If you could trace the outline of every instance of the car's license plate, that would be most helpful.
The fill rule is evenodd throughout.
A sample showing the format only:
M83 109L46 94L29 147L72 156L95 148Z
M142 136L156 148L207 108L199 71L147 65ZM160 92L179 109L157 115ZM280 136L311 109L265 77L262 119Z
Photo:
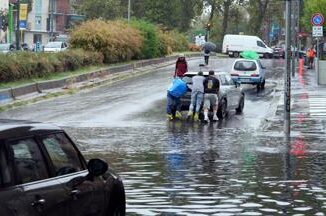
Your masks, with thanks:
M241 82L250 82L252 80L248 78L244 78L246 79L241 79Z

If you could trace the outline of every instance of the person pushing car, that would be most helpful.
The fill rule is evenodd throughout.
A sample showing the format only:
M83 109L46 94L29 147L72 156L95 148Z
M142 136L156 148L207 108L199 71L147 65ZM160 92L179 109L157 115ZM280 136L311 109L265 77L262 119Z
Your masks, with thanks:
M214 71L212 70L209 71L209 76L205 79L204 84L204 121L209 123L208 112L212 105L213 113L213 121L217 121L218 120L217 116L218 104L218 96L220 87L220 83L218 79L214 76Z

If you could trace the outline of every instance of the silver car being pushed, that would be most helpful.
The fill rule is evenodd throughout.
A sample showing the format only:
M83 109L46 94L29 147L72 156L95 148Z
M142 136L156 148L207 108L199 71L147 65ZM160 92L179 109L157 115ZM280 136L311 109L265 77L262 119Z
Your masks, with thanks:
M243 112L245 99L245 95L241 88L239 83L235 83L232 79L229 73L225 72L215 72L215 76L220 82L220 89L218 97L219 101L218 102L218 107L217 116L220 120L226 118L230 110L235 110L237 114L241 114ZM188 72L184 74L183 80L187 83L188 88L187 92L181 99L181 106L182 104L181 110L183 111L188 110L191 102L191 98L192 78L193 76L197 75L197 72ZM203 119L203 103L201 106L201 112L200 119ZM208 72L203 72L204 77L208 77ZM210 113L210 118L212 117L212 113Z

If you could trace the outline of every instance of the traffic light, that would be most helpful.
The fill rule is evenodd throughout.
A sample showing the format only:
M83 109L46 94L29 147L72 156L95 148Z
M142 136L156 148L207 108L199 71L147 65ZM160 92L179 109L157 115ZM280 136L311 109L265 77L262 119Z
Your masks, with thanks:
M211 27L211 25L212 24L208 23L206 25L206 30L209 31L210 31Z
M38 52L42 49L40 49L41 47L40 46L40 42L38 42L40 41L36 42L36 52Z

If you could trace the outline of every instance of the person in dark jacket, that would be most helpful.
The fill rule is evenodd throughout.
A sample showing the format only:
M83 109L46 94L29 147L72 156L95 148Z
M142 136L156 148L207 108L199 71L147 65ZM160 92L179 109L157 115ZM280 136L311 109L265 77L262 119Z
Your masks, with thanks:
M188 71L188 67L187 62L185 58L185 55L184 54L180 54L176 62L175 72L174 74L174 78L177 77L178 77L182 78L187 71Z
M209 71L209 76L205 79L204 84L204 120L205 122L209 122L208 114L208 110L209 110L211 106L213 109L213 121L217 121L218 119L216 113L217 115L218 105L218 98L220 86L220 82L219 81L214 75L214 71L212 70Z

